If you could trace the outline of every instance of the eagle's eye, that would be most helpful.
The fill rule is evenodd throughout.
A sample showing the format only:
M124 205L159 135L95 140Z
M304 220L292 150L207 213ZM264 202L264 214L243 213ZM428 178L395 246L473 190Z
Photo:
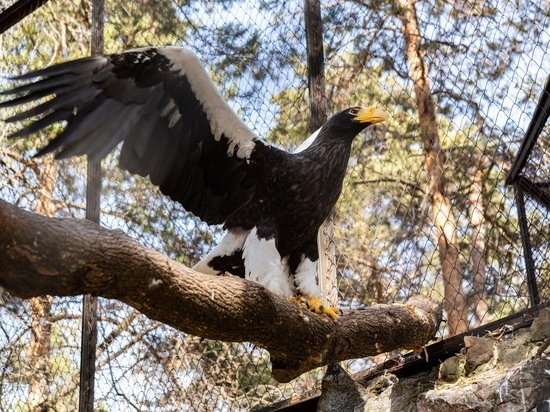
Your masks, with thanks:
M356 116L358 113L358 109L354 108L350 109L350 114Z

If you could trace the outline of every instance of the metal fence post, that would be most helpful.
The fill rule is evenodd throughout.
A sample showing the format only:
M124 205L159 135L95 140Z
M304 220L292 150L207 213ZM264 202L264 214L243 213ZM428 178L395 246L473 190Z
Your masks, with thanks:
M320 0L304 0L308 77L308 86L310 98L310 129L312 133L322 126L327 121L327 108L324 65L323 34L323 26ZM330 307L337 306L338 298L336 284L335 245L332 241L334 228L333 220L330 216L321 227L318 236L319 259L318 264L318 279L324 304Z
M97 320L98 298L90 295L83 296L82 321L81 354L79 397L79 412L93 412L95 367L97 339ZM87 219L99 224L100 216L101 174L101 167L100 162L95 163L87 161L86 214ZM104 15L104 0L92 0L91 55L98 55L103 53L104 45L103 21Z
M520 184L516 183L514 189L519 218L520 234L522 242L524 255L527 283L529 292L530 304L532 308L540 304L540 299L536 280L535 265L533 257L533 252L530 237L526 214L524 197L525 195L522 188L521 189Z

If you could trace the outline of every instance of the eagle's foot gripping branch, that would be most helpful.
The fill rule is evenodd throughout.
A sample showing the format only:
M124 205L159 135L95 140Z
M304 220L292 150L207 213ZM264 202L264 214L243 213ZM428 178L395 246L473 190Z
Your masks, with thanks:
M297 295L299 296L289 298L290 301L300 307L308 310L320 315L325 314L331 317L336 322L338 318L339 308L337 307L325 307L320 299L314 296L307 299L301 295Z

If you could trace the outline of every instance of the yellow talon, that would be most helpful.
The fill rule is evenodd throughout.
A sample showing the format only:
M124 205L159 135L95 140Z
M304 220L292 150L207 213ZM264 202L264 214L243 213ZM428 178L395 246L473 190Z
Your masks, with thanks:
M296 305L300 308L306 309L320 315L325 314L331 317L336 322L338 318L339 308L337 307L325 307L320 299L314 296L308 299L301 295L296 296L287 298L290 302Z
M310 310L318 314L326 314L332 318L335 322L338 318L338 314L339 310L337 307L325 307L320 299L314 296L309 299L308 305Z

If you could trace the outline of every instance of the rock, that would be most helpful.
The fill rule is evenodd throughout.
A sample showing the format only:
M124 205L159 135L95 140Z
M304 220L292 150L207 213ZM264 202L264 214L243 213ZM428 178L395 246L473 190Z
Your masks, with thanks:
M402 412L417 412L417 400L422 394L433 389L438 375L438 369L436 367L430 372L419 373L413 377L400 379L398 383L393 386L379 396L384 397L388 400L389 407L385 409L378 409L379 412L395 411ZM360 412L375 412L375 409L365 408ZM365 404L370 407L370 399L368 399Z
M416 412L416 399L422 393L433 388L437 375L437 370L418 374L413 378L404 379L400 381L395 375L389 374L381 375L364 385L350 377L339 365L330 365L327 369L327 373L322 383L322 394L317 407L317 412L384 412L392 410L403 412Z
M501 336L497 339L490 337L464 337L466 352L449 358L429 372L419 373L413 376L399 379L391 374L382 375L363 384L353 379L338 365L331 365L328 369L322 387L323 393L318 405L318 411L355 412L502 412L550 412L550 358L543 356L538 358L534 356L543 345L542 340L548 339L550 314L550 309L541 311L540 319L529 328L525 328L513 333Z
M536 412L543 411L545 400L550 399L550 359L535 359L508 371L497 374L493 372L487 372L474 381L470 381L467 385L455 385L451 388L431 390L421 395L418 400L417 407L417 412L518 412L529 411Z
M549 399L542 402L535 408L533 412L550 412L550 399Z
M353 411L364 403L362 396L366 389L350 377L339 364L332 364L327 367L327 372L322 381L322 394L317 407L317 412L346 411Z
M464 337L464 342L467 350L466 357L465 371L467 375L471 374L477 367L486 363L494 356L494 348L493 341L488 338L484 338L469 336Z
M544 340L550 337L550 308L545 308L539 312L539 316L534 320L530 328L531 338L531 342L536 342Z
M398 380L392 375L381 376L370 382L366 387L353 379L337 364L323 383L323 393L319 402L317 411L327 412L331 411L342 412L386 412L390 411L409 412L532 412L548 412L550 396L550 359L533 359L524 361L515 367L505 371L491 370L478 373L467 379L460 378L456 383L450 385L437 380L438 369L418 374L413 377Z
M550 359L533 359L524 365L506 374L506 378L499 383L498 387L493 386L499 396L499 402L504 405L496 410L496 412L513 411L530 411L538 406L544 400L550 400Z
M532 356L533 345L530 344L531 336L528 328L524 328L510 335L506 335L499 341L496 344L498 356L498 364L501 369L511 368L516 366L522 361Z
M368 383L367 390L372 393L379 395L387 389L393 385L398 382L398 378L394 375L390 373L379 376Z
M476 394L477 388L474 386L465 386L459 391L453 388L452 389L436 390L430 391L420 396L417 406L417 412L472 412L470 411L481 412L490 411L492 407L490 401L485 399L480 399Z
M457 381L459 377L463 375L463 362L458 356L454 356L445 360L441 365L439 369L439 379L445 382L451 383Z

